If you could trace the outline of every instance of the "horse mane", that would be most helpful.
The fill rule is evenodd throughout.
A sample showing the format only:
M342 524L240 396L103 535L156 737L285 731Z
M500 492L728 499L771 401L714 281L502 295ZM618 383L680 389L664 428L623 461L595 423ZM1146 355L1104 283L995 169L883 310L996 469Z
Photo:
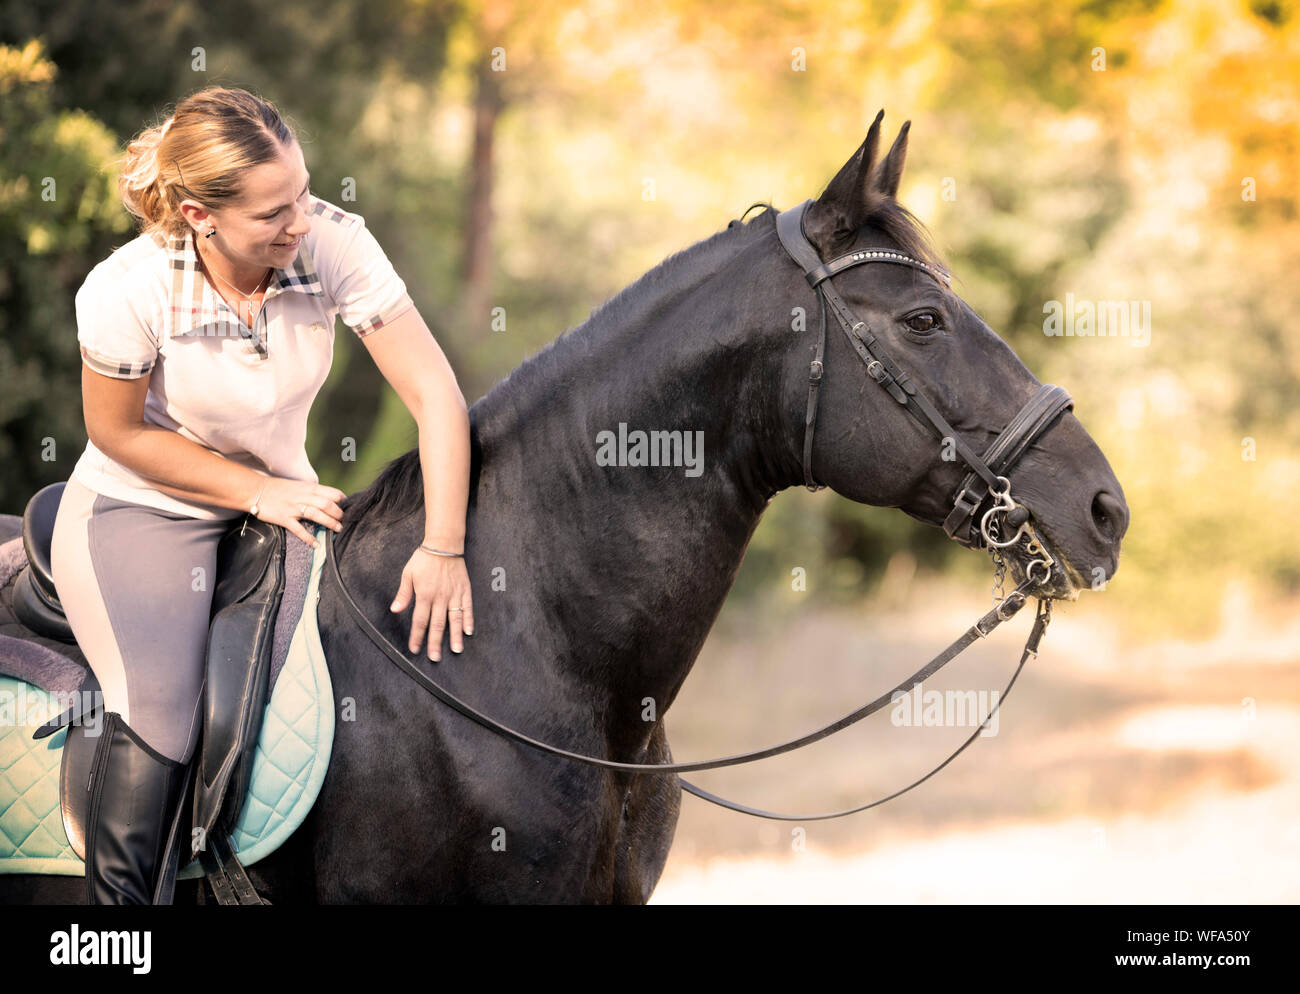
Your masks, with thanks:
M662 262L596 308L585 321L552 340L505 377L473 406L491 408L500 402L506 387L523 395L517 405L527 407L530 393L542 397L549 393L550 373L574 352L637 319L693 272L711 271L763 233L774 230L778 209L763 201L752 204L739 219L731 220L726 228L665 258ZM346 497L339 505L345 512L344 532L366 515L387 524L422 510L424 493L418 446L389 461L367 488ZM879 229L905 253L947 272L924 224L891 196L873 202L865 225ZM758 207L764 208L750 221L743 220Z

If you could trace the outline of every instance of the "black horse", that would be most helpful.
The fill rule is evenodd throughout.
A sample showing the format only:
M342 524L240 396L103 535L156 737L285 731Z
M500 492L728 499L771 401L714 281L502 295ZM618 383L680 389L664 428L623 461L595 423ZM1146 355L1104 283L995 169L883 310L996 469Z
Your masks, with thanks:
M757 522L774 494L803 482L802 448L816 296L778 242L773 209L768 208L667 259L509 375L471 409L472 462L466 562L474 586L477 632L456 656L444 640L440 665L417 656L449 691L524 733L570 750L628 762L671 762L663 721L725 600ZM318 618L340 712L332 761L313 812L284 847L248 869L254 884L271 902L645 902L665 865L679 813L680 789L674 775L616 773L546 755L498 737L433 699L380 653L351 620L327 574L322 583ZM836 278L839 291L971 446L981 452L1040 385L1007 345L959 298L913 267L864 265ZM816 479L851 500L900 509L933 525L941 522L965 469L872 381L841 335L828 335L812 469ZM1069 596L1115 569L1128 512L1107 459L1070 412L1023 456L1014 473L1016 492L1063 571L1057 595ZM405 647L410 620L388 611L402 565L422 538L424 497L417 449L391 462L368 489L348 497L336 546L343 580L365 613L397 647ZM906 126L887 156L877 162L878 118L864 142L808 211L805 231L824 260L856 247L887 247L933 261L921 228L894 198L906 151ZM618 432L639 430L702 432L704 457L698 467L616 465L598 457L603 432ZM0 876L0 902L77 903L85 892L80 878ZM198 901L198 881L180 881L176 902ZM938 316L937 330L910 320L921 308Z

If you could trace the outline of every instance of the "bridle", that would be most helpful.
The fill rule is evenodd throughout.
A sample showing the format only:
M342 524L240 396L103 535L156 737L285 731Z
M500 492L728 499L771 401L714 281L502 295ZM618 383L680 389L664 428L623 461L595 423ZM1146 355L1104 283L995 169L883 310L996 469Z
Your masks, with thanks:
M933 430L941 440L948 441L970 470L956 491L943 526L947 535L966 545L979 545L982 538L989 547L1005 548L1015 544L1023 534L1029 534L1039 559L1030 563L1029 573L1043 561L1046 581L1054 561L1033 534L1028 512L1014 501L1006 473L1036 439L1046 432L1063 412L1073 406L1069 393L1059 386L1042 385L981 456L977 456L915 384L911 377L888 356L866 322L857 317L838 294L830 278L852 267L869 263L889 263L909 266L925 272L946 288L950 287L949 275L930 265L893 250L867 249L849 252L823 264L804 231L803 220L812 200L778 214L776 225L780 242L819 297L820 331L810 366L803 453L804 486L814 492L825 488L814 481L811 464L820 387L823 378L827 307L834 313L851 346L866 365L868 376L887 391L926 431ZM998 539L992 528L997 513L1005 514L1021 509L1016 533L1009 539ZM991 495L994 503L982 517L976 534L976 512Z
M1033 531L1029 511L1014 501L1005 472L1072 402L1062 387L1043 386L980 457L969 448L903 371L885 354L865 323L854 316L835 290L829 278L849 267L870 262L889 262L921 268L947 286L946 274L898 252L867 250L849 253L823 265L803 232L802 218L811 200L801 205L778 215L777 228L782 245L802 270L821 301L821 335L812 361L804 444L805 485L814 490L824 489L813 481L810 462L825 344L825 309L829 304L870 375L916 418L951 442L970 470L958 492L944 530L963 544L978 544L973 529L974 514L990 495L994 503L980 520L979 533L994 554L1027 538L1026 551L1037 557L1027 567L1025 580L938 655L888 692L819 730L772 747L712 760L661 765L619 762L573 752L531 738L476 710L429 677L370 622L348 591L339 572L332 528L316 527L326 545L326 567L350 614L369 639L402 671L439 700L480 725L508 739L572 761L623 772L665 774L716 769L773 757L818 741L883 709L943 668L968 647L1022 610L1034 588L1047 582L1053 561ZM813 814L780 814L729 801L678 778L683 789L703 799L738 812L775 820L810 821L841 817L880 805L927 781L965 750L987 727L1030 657L1035 657L1051 616L1051 600L1039 597L1036 615L1019 663L1001 695L981 724L949 757L923 777L885 797L847 809ZM1017 526L1012 538L1000 539L1000 526L1007 521ZM1041 564L1043 576L1035 580L1035 566Z

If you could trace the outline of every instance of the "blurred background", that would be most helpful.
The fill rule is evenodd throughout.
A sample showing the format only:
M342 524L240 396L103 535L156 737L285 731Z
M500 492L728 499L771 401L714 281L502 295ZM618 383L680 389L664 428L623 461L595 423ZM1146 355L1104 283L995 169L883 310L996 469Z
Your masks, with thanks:
M366 217L450 359L471 404L513 368L666 256L712 234L759 199L783 208L819 194L885 107L884 141L912 119L911 149L899 197L930 227L970 303L1044 381L1063 384L1121 480L1133 516L1118 574L1105 589L1058 608L1041 657L1028 666L990 735L937 777L890 805L837 822L763 823L685 797L676 842L655 901L1283 901L1300 899L1300 551L1289 513L1300 484L1300 334L1287 324L1300 299L1300 11L1296 2L1008 0L1004 2L488 2L292 0L207 6L173 0L0 2L0 512L18 513L37 487L68 476L85 443L73 298L89 268L136 233L116 194L116 161L130 137L207 84L243 86L273 101L298 129L317 195ZM726 608L667 720L677 758L692 759L767 745L832 720L914 670L988 607L989 561L902 515L795 488L776 497L758 529ZM697 775L702 787L755 804L797 812L845 807L906 785L949 753L970 729L897 727L881 715L812 748L753 767ZM308 450L323 481L352 492L417 440L414 422L350 333L338 335L334 369L314 409ZM1150 318L1143 336L1047 336L1051 302L1130 302ZM948 686L1001 688L1016 663L1025 618L954 663ZM356 462L339 459L341 436L358 439ZM490 308L505 308L507 330L492 330ZM790 583L794 564L807 569L806 590Z

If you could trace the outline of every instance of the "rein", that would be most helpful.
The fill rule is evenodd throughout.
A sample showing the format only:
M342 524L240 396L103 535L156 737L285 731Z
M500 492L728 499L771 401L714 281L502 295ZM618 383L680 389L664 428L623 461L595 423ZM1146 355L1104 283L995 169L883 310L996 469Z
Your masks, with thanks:
M890 704L895 694L907 692L914 684L934 675L978 639L983 638L1021 610L1036 582L1029 577L938 655L890 691L819 730L772 747L713 760L667 764L643 764L619 762L573 752L537 740L482 713L438 684L379 632L352 598L341 577L334 548L334 531L325 528L326 566L346 607L365 635L403 672L433 696L476 723L508 739L563 758L603 768L628 772L665 774L698 771L738 765L786 753L826 737L861 720ZM998 709L996 704L974 735L929 774L895 794L856 808L816 815L783 815L752 808L719 797L680 779L685 790L708 801L739 812L767 818L785 820L815 820L839 817L872 807L915 787L948 764L973 741ZM1027 659L1037 655L1039 643L1050 619L1050 600L1039 600L1037 617L1027 639L1019 666L1003 694L1004 698Z

